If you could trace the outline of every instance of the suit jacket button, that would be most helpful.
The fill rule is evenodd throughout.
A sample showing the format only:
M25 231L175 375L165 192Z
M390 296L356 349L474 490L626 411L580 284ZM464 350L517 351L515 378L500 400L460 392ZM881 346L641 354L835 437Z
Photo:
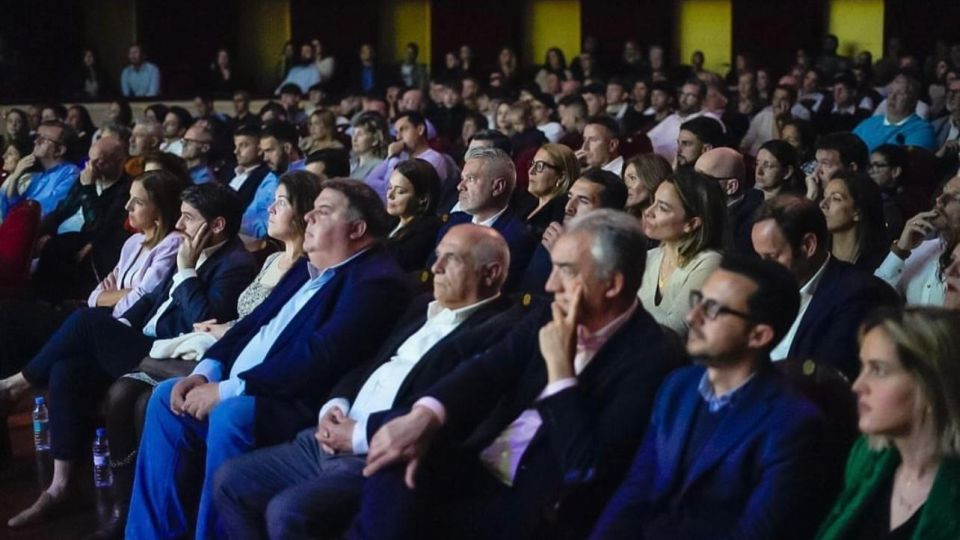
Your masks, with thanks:
M522 298L522 304L525 308L526 307L530 305L532 301L532 295L529 293L525 293Z

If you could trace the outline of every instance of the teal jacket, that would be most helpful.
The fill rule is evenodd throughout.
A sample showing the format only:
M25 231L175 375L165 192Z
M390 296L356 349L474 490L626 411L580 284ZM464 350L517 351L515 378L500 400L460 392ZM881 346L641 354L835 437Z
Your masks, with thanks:
M900 457L897 451L891 448L875 452L869 448L866 437L861 437L854 445L847 463L844 489L816 536L817 540L840 540L852 534L851 528L858 523L865 508L869 506L872 496L895 471L900 462ZM960 458L946 458L942 461L913 535L912 540L960 540Z

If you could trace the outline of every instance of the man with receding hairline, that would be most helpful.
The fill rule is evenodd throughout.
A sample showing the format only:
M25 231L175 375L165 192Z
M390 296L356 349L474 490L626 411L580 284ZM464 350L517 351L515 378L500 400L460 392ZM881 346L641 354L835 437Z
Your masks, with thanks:
M719 182L727 198L727 213L731 234L725 241L728 251L746 255L753 255L754 251L750 237L753 221L753 214L763 201L763 194L758 190L745 188L746 170L742 154L730 148L723 147L710 150L701 155L694 164L695 171Z

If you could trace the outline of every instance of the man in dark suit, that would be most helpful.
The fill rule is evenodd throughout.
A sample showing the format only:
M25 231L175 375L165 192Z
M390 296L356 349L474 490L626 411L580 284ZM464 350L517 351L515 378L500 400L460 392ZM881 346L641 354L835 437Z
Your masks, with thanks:
M811 359L837 368L853 381L859 372L857 329L867 313L879 306L899 304L898 295L885 283L875 277L831 256L827 246L829 236L823 213L813 201L800 196L780 195L764 202L757 212L752 230L753 247L760 257L778 262L792 272L800 286L801 303L798 315L780 342L771 350L770 357L775 361L791 358Z
M551 309L530 315L493 348L463 364L423 393L408 413L387 422L371 440L360 512L349 534L366 538L438 537L443 538L526 538L544 524L541 518L565 501L577 510L558 515L563 529L582 533L620 479L643 433L657 387L675 361L665 353L663 330L638 303L636 296L645 263L646 241L636 218L614 210L599 210L571 222L551 250L554 268L546 288L555 295Z
M763 201L763 194L759 190L746 188L746 170L742 154L730 148L722 147L707 151L696 160L694 167L697 172L719 183L727 197L727 215L731 233L726 239L725 243L728 253L735 253L743 255L755 255L750 237L753 224L753 215Z
M261 445L285 441L312 422L322 397L345 372L367 360L386 336L410 298L400 270L379 243L389 231L389 219L378 196L362 182L351 180L326 180L307 218L304 246L307 257L289 270L264 302L230 329L206 354L190 376L166 381L157 386L148 405L126 531L130 538L179 537L189 534L196 519L196 538L212 537L216 520L211 497L212 476L221 463Z
M768 261L741 257L725 259L699 291L692 291L687 350L698 364L672 373L660 388L646 435L626 479L608 504L592 535L594 539L646 538L653 539L773 538L781 539L811 538L831 498L816 496L822 471L817 454L823 428L821 416L813 404L789 391L785 381L771 365L767 354L788 329L800 304L791 273Z
M468 151L458 187L459 199L457 210L449 214L437 237L438 243L451 227L465 222L494 228L504 237L510 249L510 265L504 290L511 291L518 285L532 254L536 240L528 229L524 216L518 214L510 203L516 183L516 167L508 154L497 148L478 148ZM432 265L435 257L430 257L428 264Z
M214 485L214 499L229 538L259 537L265 529L271 538L335 536L351 519L364 482L362 474L369 440L391 408L410 407L418 395L466 359L492 345L509 328L522 309L506 311L510 302L499 293L509 264L509 249L501 236L490 228L466 224L451 228L438 247L438 261L434 264L433 301L429 295L417 301L371 361L353 370L339 382L320 411L320 425L302 430L293 442L253 452L226 463L217 473Z

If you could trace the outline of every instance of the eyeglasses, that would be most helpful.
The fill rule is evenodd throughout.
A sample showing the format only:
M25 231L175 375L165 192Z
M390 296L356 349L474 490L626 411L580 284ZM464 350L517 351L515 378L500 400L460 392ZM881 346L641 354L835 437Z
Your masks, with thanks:
M715 320L720 314L728 314L748 320L752 317L747 313L741 312L727 307L712 299L705 299L701 290L692 290L689 297L690 305L690 309L700 308L705 318L709 320Z
M52 139L49 138L39 134L37 134L35 138L35 142L48 142L54 145L59 145L63 144L60 141Z
M874 162L870 162L868 166L868 169L880 169L887 168L891 166L889 163Z
M545 168L549 168L556 171L561 171L561 168L555 165L546 162L541 160L531 162L530 170L538 174L543 172Z
M187 144L190 143L198 145L210 144L210 141L205 141L196 139L188 138L182 138L182 140L183 144Z

